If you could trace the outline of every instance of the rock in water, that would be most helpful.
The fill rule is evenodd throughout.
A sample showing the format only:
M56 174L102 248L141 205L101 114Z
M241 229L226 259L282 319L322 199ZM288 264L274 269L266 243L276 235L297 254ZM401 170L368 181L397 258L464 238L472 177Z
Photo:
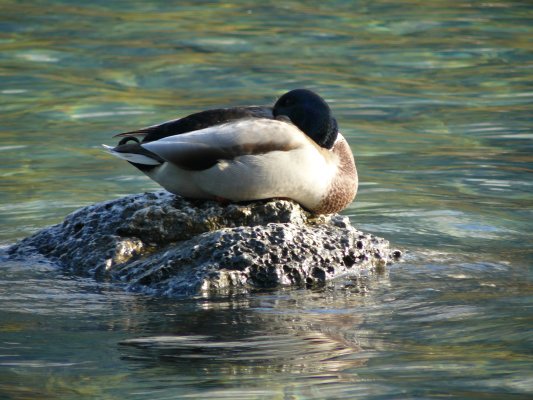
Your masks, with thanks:
M187 200L165 192L134 195L85 207L71 214L61 223L42 230L12 246L8 253L13 257L26 257L37 252L76 274L123 283L130 289L166 296L275 287L281 285L312 286L344 274L356 274L384 266L394 257L386 240L359 231L351 226L348 218L339 215L319 216L309 213L292 201L276 200L224 205L211 201Z

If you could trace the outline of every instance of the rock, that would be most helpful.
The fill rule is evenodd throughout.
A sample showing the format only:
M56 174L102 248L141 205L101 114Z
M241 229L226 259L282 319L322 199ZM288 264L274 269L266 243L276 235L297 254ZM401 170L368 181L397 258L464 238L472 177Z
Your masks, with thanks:
M67 216L63 223L46 228L12 246L8 251L11 257L26 257L37 252L75 274L123 283L128 289L167 296L276 287L280 285L313 286L345 274L352 275L382 267L398 253L392 253L386 240L359 231L352 227L348 218L338 215L318 216L305 211L296 203L286 200L274 200L224 205L211 201L186 200L166 192L133 195L85 207Z

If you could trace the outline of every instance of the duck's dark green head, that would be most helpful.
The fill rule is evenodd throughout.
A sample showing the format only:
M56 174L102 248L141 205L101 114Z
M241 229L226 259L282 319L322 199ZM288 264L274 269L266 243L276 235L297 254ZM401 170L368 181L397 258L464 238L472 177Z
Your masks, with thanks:
M272 109L274 117L285 116L304 133L315 141L320 146L328 149L332 148L338 134L338 129L336 120L332 116L331 111L325 100L315 93L306 89L297 89L287 92L279 98Z

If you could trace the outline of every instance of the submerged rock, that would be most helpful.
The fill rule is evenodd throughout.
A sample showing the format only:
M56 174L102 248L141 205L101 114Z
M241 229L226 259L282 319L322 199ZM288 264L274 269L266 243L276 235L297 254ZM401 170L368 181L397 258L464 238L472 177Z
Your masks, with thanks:
M46 228L12 246L9 250L11 257L25 257L37 252L75 274L124 283L128 289L169 296L215 291L244 290L251 288L269 288L281 285L312 286L344 274L354 275L384 266L394 257L386 240L359 231L350 225L349 219L340 215L320 216L309 213L292 201L276 200L224 205L211 201L187 200L165 192L134 195L85 207L67 216L63 223Z

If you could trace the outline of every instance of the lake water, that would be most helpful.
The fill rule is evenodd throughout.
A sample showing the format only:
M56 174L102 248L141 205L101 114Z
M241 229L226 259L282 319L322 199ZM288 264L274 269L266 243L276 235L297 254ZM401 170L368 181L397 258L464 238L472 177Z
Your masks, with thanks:
M7 245L55 222L83 205L157 188L156 184L101 150L100 143L113 143L112 134L214 107L247 104L271 104L282 92L302 86L315 90L328 100L356 156L361 184L357 199L345 212L357 228L385 237L406 254L402 262L390 267L385 274L367 277L364 293L345 288L314 290L279 290L234 297L162 299L124 292L119 288L64 274L54 266L39 261L15 262L0 258L0 399L219 399L402 399L409 398L520 399L533 397L533 123L533 8L528 1L292 1L288 2L210 1L27 1L4 0L0 2L0 244Z

